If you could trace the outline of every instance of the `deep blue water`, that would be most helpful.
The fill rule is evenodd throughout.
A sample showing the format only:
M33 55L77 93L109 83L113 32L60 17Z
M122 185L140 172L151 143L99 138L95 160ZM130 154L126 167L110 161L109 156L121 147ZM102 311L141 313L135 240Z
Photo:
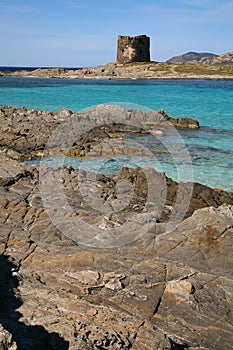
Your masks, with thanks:
M224 189L233 191L233 81L214 81L174 80L170 81L164 80L145 81L125 80L99 80L77 79L48 79L28 78L0 77L0 105L9 105L15 107L27 106L27 108L40 109L48 111L55 111L60 108L65 107L77 112L99 104L119 103L131 108L140 108L157 110L164 109L166 113L176 118L181 117L188 117L196 119L200 122L201 128L197 131L184 131L180 133L192 157L192 166L194 174L194 180L208 185L212 187L220 187ZM159 159L160 165L167 175L177 179L176 168L170 159ZM143 165L157 166L152 159L130 159L126 158L123 163L134 166L136 161ZM122 165L122 160L118 159L118 163L110 162L106 163L106 172L114 171ZM153 147L153 140L145 138L144 143L149 143L149 147ZM76 166L80 166L81 161L77 161ZM74 160L69 160L74 167ZM172 142L180 142L178 139Z

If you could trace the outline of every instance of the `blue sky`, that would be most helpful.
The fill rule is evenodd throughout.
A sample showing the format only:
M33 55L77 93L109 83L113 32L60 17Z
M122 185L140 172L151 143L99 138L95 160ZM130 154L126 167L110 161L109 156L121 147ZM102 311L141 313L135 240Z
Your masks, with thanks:
M41 0L37 1L27 0L0 0L0 11L1 15L0 28L0 66L8 65L21 66L50 66L73 67L94 66L116 61L117 35L135 35L146 34L151 37L151 59L157 61L164 61L175 55L182 54L188 51L209 52L220 54L233 50L232 44L233 30L233 0L116 0Z

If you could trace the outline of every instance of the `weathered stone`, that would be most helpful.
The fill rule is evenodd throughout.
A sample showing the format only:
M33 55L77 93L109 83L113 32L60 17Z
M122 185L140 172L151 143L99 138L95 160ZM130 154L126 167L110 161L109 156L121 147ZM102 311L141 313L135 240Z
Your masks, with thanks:
M12 338L13 338L12 334L10 334L6 329L5 330L1 324L0 325L0 350L16 350L17 348L17 346L15 342L14 343Z
M188 118L182 119L175 119L167 115L163 110L159 111L153 111L146 113L138 110L126 110L119 106L101 105L82 114L76 114L66 109L62 109L55 113L44 112L37 110L28 110L24 108L18 109L7 107L2 107L0 111L1 121L0 133L4 147L1 152L16 160L27 158L40 157L47 154L58 155L65 155L74 157L113 156L129 155L134 156L151 156L151 151L134 141L129 139L128 134L139 134L143 135L152 133L154 135L164 129L173 127L178 128L192 128L196 129L200 126L197 121ZM51 136L55 134L57 135L54 140ZM7 171L2 169L2 172Z
M167 224L174 210L178 188L185 187L181 192L183 201L186 195L185 184L178 184L152 169L146 169L154 181L153 199L148 197L148 184L145 170L138 168L133 169L123 168L111 177L100 174L83 173L70 167L45 168L39 173L39 169L25 165L9 158L6 154L0 154L0 271L0 322L6 331L0 329L0 341L9 348L57 350L98 349L155 349L194 348L214 350L231 349L233 345L233 274L232 246L233 234L233 194L215 190L199 184L194 184L194 190L184 220L171 230L167 230ZM89 225L79 233L81 238L90 237L88 242L97 243L90 234L101 226L108 240L115 238L117 228L121 227L123 236L132 228L131 240L126 243L119 238L119 246L101 247L77 241L71 233L72 229L77 231L83 222ZM35 118L25 108L13 111L12 118L16 126L22 118ZM122 197L120 204L127 203L124 209L106 212L102 208L117 206L118 197ZM53 121L53 116L33 111L34 115ZM80 190L86 178L90 196ZM55 219L65 220L67 225L56 226ZM111 128L94 135L105 137ZM53 178L57 180L56 189L51 191ZM25 147L18 142L15 146L25 152ZM62 206L61 192L66 199L66 206ZM148 116L149 125L154 119L153 113ZM53 200L55 206L49 206L48 197ZM40 185L42 180L45 185L43 194ZM118 183L122 183L121 194L117 188ZM108 228L115 228L108 236ZM153 206L153 200L157 205L157 211ZM96 197L101 199L96 206ZM132 118L140 112L133 112ZM9 143L15 138L9 138Z
M185 300L189 299L189 295L192 294L192 293L194 289L193 285L189 282L185 280L181 280L177 281L173 281L169 282L168 283L164 292L164 296L166 296L167 293L169 299L169 294L173 296L176 300L176 302L181 302L184 300Z
M54 117L55 119L64 120L67 118L71 117L72 113L73 112L65 108L63 108L59 109L55 114Z
M132 155L151 155L148 149L140 147L131 140L124 136L130 134L147 134L151 133L156 135L157 131L161 134L161 128L175 127L180 128L192 128L196 129L200 126L197 121L188 118L182 119L175 119L167 115L163 110L157 111L152 111L147 113L134 110L126 110L119 106L101 105L80 115L72 112L64 108L55 113L44 112L36 110L18 109L7 107L2 107L0 112L1 122L0 134L2 138L2 144L5 145L1 152L14 159L37 156L41 156L48 152L59 155L64 154L71 156L91 156ZM55 131L60 134L54 142L50 144L50 149L45 148L51 135ZM69 143L73 137L73 142ZM88 127L89 124L94 127ZM22 113L24 116L22 120Z
M56 331L56 327L52 326L52 322L56 318L56 323L71 343L71 347L83 342L86 347L103 346L110 343L109 348L114 348L115 341L121 349L135 348L135 349L155 347L163 349L171 349L175 344L180 346L201 344L208 349L212 349L212 342L218 350L233 343L230 335L232 331L231 324L232 282L229 272L232 270L230 255L226 249L231 244L226 238L232 238L231 231L225 231L225 237L219 236L218 250L222 247L225 251L225 258L229 266L229 271L219 261L213 262L207 251L207 241L203 241L202 255L206 251L206 264L198 267L195 261L189 258L189 254L186 250L185 246L176 241L176 235L171 233L161 234L155 245L147 246L144 252L139 243L131 247L123 248L121 255L113 250L105 251L85 251L71 244L63 245L62 252L58 237L53 239L54 250L45 254L46 249L52 249L38 241L39 246L20 268L19 275L21 280L19 290L24 302L20 309L25 316L34 308L34 316L41 325L46 323L50 331ZM224 230L232 220L232 207L224 206L216 210L203 209L195 213L193 217L185 221L177 228L177 232L182 232L186 238L186 244L190 244L195 252L195 244L199 245L201 232L205 232L206 225L215 227L217 220L222 227L218 230ZM63 318L66 314L70 320L79 319L81 323L75 327L76 340L72 340L72 336L68 334L69 323ZM164 253L160 242L171 240L173 244L171 252ZM141 323L148 318L147 327L141 325L138 329L133 328L135 317L141 319ZM121 283L121 288L112 288L107 284L111 281ZM118 330L125 325L125 335L119 335ZM105 272L106 267L111 269L114 265L115 272ZM82 289L83 277L87 278L84 282L88 289ZM37 271L37 276L30 275L30 271ZM139 252L135 261L134 248ZM214 321L216 325L212 330L210 324ZM38 309L37 304L43 305L43 309ZM91 266L95 266L95 270L88 270ZM165 333L156 331L157 327ZM179 267L182 260L183 268ZM200 216L199 222L195 216ZM195 233L195 227L200 234ZM219 270L214 270L217 264ZM81 268L80 273L76 270ZM162 257L159 250L163 252Z
M123 64L127 63L136 62L149 62L150 60L150 38L145 35L141 35L139 36L134 37L124 36L119 36L118 39L117 61L119 63L123 63Z
M69 272L64 273L68 276L78 280L81 284L92 286L93 286L97 285L99 278L100 280L100 275L98 272L89 270L83 270L85 271Z

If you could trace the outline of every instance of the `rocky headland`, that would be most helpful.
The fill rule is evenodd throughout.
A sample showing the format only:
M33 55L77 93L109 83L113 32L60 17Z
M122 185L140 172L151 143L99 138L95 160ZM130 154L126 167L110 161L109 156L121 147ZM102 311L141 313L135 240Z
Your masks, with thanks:
M233 232L233 194L217 189L213 189L194 183L190 194L190 184L179 184L152 169L123 168L113 175L93 174L69 167L38 167L25 165L17 160L43 153L54 130L63 131L65 136L67 120L72 120L72 126L83 125L85 133L74 133L76 138L60 144L54 142L63 137L60 133L49 144L55 155L66 150L77 156L93 155L99 142L117 140L124 142L125 134L160 133L174 126L199 127L196 121L171 119L164 111L153 112L123 111L120 106L88 111L84 114L77 114L65 109L53 113L2 107L0 114L1 151L0 156L0 250L1 285L0 292L0 349L22 350L41 349L71 350L106 349L164 350L175 349L231 349L233 345L233 263L232 254ZM83 195L83 183L87 178L91 199ZM180 208L189 196L186 213L178 213ZM117 210L117 201L128 203L123 210ZM95 128L90 131L87 126L95 115ZM91 201L97 194L99 199L97 209ZM124 118L113 121L112 117L122 113ZM153 179L153 189L149 188L149 179ZM98 236L99 232L106 232L106 237ZM171 227L172 218L179 218ZM114 210L102 210L108 206ZM66 205L61 205L64 196ZM127 119L129 124L123 123Z
M215 79L233 80L232 52L222 57L204 58L201 60L184 63L156 62L144 62L120 64L118 63L110 63L96 67L89 67L75 70L71 70L60 68L40 68L32 71L0 72L0 76L28 77L51 78L62 78L85 79L132 79L141 80L166 79Z

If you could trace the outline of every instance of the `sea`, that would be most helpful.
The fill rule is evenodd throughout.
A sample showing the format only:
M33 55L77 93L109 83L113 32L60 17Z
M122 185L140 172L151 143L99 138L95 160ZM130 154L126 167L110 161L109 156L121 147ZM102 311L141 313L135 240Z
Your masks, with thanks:
M51 157L47 157L48 165L56 165L62 163L78 168L99 171L109 175L114 173L123 166L136 167L152 167L177 181L199 182L208 186L228 191L233 191L233 81L229 80L151 80L71 79L10 77L0 76L0 106L25 107L29 109L38 109L46 111L55 111L64 107L76 112L81 112L100 104L118 104L129 109L140 109L145 111L162 109L170 116L177 118L192 118L199 121L201 127L197 130L177 130L176 134L166 135L162 143L172 145L162 156L153 151L153 156L134 157L129 156L100 159L82 159ZM185 168L184 164L186 159L177 158L172 154L168 154L171 148L179 150L180 143L186 149L191 160ZM142 136L139 141L148 149L155 149L157 144L156 135ZM0 70L10 71L22 69L32 70L36 68L26 67L0 67ZM34 160L30 163L40 165L40 160ZM47 160L43 158L43 164Z

